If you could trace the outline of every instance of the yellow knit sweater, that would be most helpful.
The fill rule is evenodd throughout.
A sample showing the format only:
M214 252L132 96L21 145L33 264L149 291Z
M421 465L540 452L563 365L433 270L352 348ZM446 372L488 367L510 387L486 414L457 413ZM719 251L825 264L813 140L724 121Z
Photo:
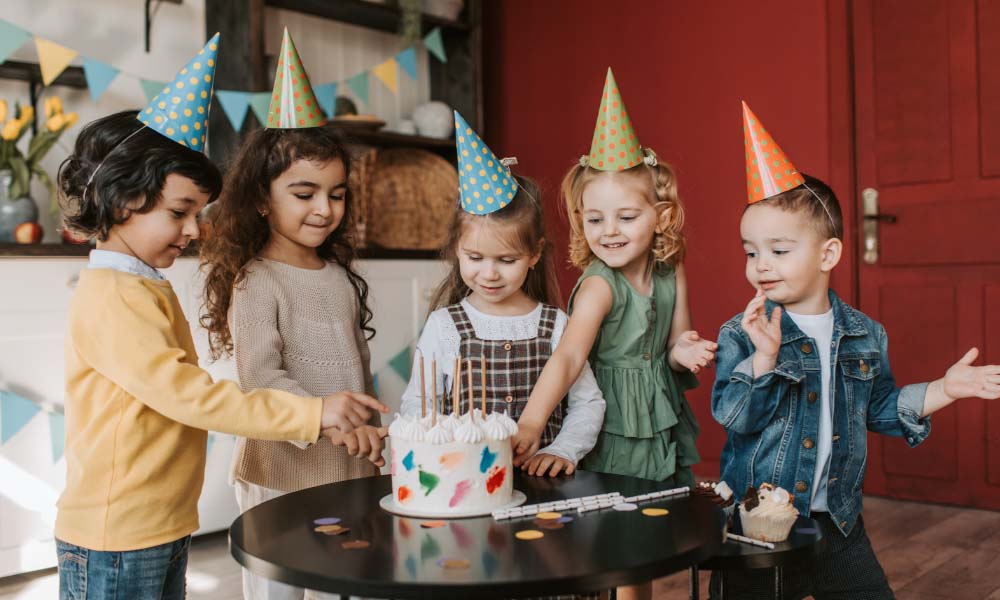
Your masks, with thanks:
M319 398L305 399L283 391L259 390L244 394L234 382L215 381L199 367L189 327L170 284L114 270L92 269L82 271L70 308L66 346L66 487L59 501L55 532L57 539L98 551L123 551L151 547L183 537L198 529L197 504L205 472L207 429L260 439L317 441L323 404Z

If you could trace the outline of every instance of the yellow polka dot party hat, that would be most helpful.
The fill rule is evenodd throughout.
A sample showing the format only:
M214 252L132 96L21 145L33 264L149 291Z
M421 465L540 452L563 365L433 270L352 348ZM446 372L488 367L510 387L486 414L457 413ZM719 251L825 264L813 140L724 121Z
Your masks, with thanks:
M278 129L310 128L321 126L326 122L324 113L318 103L308 77L293 41L286 27L285 28L275 76L275 80L265 128Z
M804 182L803 178L746 103L742 102L745 147L748 205L761 201L798 186Z
M466 212L478 215L485 215L501 209L508 205L517 194L517 183L510 171L485 144L459 113L455 111L456 144L458 156L459 188L462 207Z
M636 166L643 162L643 153L611 69L609 67L607 74L591 147L587 162L591 168L606 171L619 171Z
M172 82L168 85L139 113L137 118L148 127L184 146L203 152L205 148L220 36L217 32L206 44L202 50L179 71Z

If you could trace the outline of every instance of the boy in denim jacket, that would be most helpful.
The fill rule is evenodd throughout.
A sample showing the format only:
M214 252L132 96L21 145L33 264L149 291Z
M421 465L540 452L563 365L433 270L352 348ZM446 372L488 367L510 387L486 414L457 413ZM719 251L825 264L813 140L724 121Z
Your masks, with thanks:
M898 387L890 370L885 328L841 300L829 287L830 274L841 258L843 225L839 204L832 190L821 181L793 172L804 182L794 188L752 201L742 216L741 234L747 258L746 277L757 291L743 313L724 324L719 335L716 379L712 395L712 415L728 432L721 460L721 476L737 493L767 481L793 492L795 508L818 521L827 545L812 568L785 568L784 584L788 598L894 598L867 536L861 516L867 430L904 438L911 447L921 443L930 432L930 414L963 397L997 398L1000 394L1000 366L973 367L979 350L973 348L936 381ZM774 584L770 570L713 573L713 598L724 583L726 598L769 598Z

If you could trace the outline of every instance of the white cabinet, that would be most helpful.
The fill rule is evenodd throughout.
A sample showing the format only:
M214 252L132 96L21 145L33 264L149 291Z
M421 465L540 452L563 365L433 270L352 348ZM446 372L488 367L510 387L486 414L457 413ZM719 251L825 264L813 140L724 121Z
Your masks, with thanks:
M86 258L0 258L0 389L48 406L62 406L64 369L63 344L68 307L75 279L86 263ZM53 420L44 410L33 416L0 446L0 577L55 565L55 556L52 535L56 500L65 482L65 459L53 460ZM444 263L434 260L371 260L359 261L358 268L371 286L370 299L377 335L371 343L373 373L377 374L380 398L396 410L406 381L390 364L396 357L400 365L410 353L400 354L414 345L427 313L430 293L447 271ZM238 513L227 479L234 439L230 435L212 433L203 491L199 503L201 533L227 528ZM206 333L198 327L201 288L196 259L183 257L166 273L181 301L192 328L202 365L217 378L235 378L235 371L231 359L209 363ZM0 421L14 416L0 413Z

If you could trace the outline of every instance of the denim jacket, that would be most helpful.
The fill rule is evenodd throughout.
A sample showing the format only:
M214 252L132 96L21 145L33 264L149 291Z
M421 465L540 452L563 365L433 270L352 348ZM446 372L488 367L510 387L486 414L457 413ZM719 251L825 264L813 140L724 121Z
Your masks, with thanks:
M723 325L719 334L715 385L712 394L712 415L728 432L721 460L721 477L739 495L749 486L768 482L791 491L798 512L808 516L813 493L812 484L816 467L821 398L821 368L815 340L806 336L784 311L781 317L782 340L774 369L753 378L752 365L753 344L741 325L742 313ZM911 447L921 443L930 432L930 419L920 417L928 383L898 387L890 370L886 332L881 325L845 303L831 290L829 295L834 317L831 358L834 371L831 381L831 402L834 407L832 449L827 483L828 503L831 516L845 536L851 531L862 508L862 492L867 456L867 431L903 437ZM764 308L769 316L775 304L767 300Z

